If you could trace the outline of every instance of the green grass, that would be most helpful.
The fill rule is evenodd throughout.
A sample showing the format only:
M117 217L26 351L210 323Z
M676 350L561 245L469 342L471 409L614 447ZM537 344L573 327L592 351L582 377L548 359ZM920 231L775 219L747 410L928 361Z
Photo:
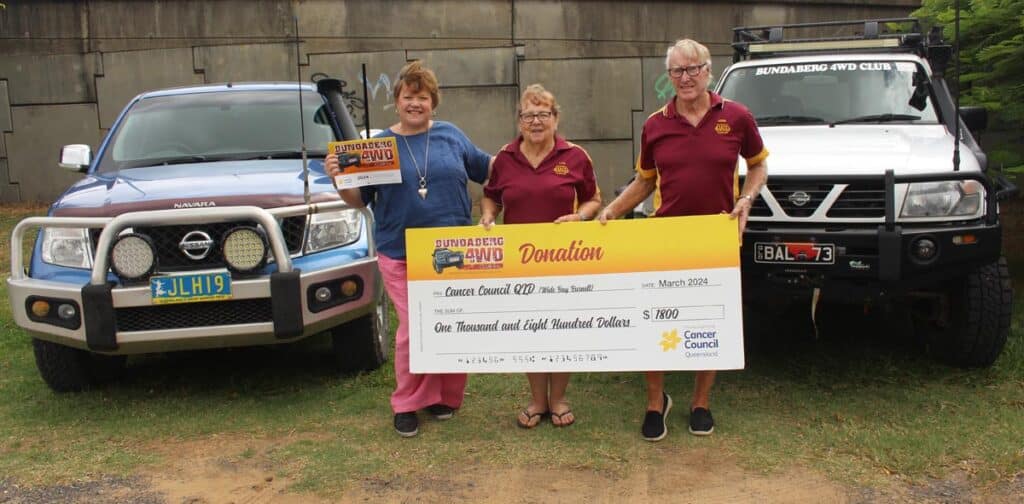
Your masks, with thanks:
M328 361L324 339L280 347L165 354L131 358L127 380L102 390L60 395L52 393L36 375L29 337L12 322L7 301L0 308L0 475L29 484L55 483L108 474L123 475L164 461L154 446L215 436L284 438L265 454L241 441L233 455L245 459L268 455L279 474L295 480L295 489L332 494L359 480L437 473L471 465L586 468L614 478L685 456L690 448L726 452L752 471L773 472L795 464L821 470L836 480L874 486L894 472L913 480L947 475L952 470L968 466L980 483L1001 480L1024 471L1024 303L1017 301L1010 343L997 363L989 369L964 371L935 363L904 335L883 333L868 320L844 319L842 333L817 339L777 333L766 350L750 354L746 371L721 373L712 399L717 431L708 439L686 435L684 409L692 383L691 373L670 373L666 385L678 405L670 419L670 437L658 444L645 443L638 436L644 405L643 376L636 373L575 374L569 391L578 420L570 429L554 429L548 424L530 431L514 427L514 414L526 401L527 383L522 375L475 375L470 378L465 405L451 422L423 421L418 438L403 439L393 434L388 398L394 381L390 363L374 373L338 377ZM0 215L0 232L7 236L19 213L7 207ZM1019 285L1024 266L1016 259L1013 263Z

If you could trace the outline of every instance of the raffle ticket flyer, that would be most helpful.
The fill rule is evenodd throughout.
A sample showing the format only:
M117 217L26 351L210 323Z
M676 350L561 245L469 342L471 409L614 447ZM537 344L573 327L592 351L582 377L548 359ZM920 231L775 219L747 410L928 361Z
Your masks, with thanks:
M401 183L401 177L398 152L395 137L382 137L338 142L329 142L328 147L328 152L340 155L345 154L355 154L359 156L359 162L355 165L344 167L342 173L336 176L334 181L337 189L343 189L374 185Z

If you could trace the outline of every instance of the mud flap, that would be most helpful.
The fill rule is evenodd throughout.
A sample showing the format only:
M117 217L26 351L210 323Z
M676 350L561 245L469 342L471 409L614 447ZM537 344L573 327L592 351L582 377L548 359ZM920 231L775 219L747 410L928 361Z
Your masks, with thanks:
M279 272L272 273L270 280L272 312L275 336L279 339L287 339L301 335L304 328L300 276L300 269L285 273Z
M118 349L116 338L116 318L113 306L112 295L112 286L108 284L97 285L87 284L81 290L82 303L87 346L90 350L99 351L114 351Z

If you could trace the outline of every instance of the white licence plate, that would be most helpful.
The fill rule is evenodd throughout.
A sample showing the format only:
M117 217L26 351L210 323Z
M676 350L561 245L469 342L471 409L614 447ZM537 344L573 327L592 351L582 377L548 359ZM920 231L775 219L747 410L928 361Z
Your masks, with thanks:
M756 263L770 263L835 264L835 248L834 244L798 242L756 242L754 250Z

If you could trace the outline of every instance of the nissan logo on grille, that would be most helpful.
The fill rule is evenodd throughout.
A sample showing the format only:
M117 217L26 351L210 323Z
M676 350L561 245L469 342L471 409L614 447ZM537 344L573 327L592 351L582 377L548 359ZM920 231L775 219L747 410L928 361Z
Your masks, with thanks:
M792 203L793 205L801 207L807 204L811 199L810 195L808 193L801 191L797 191L792 193L788 197L788 201Z
M179 243L179 248L185 255L191 259L198 261L207 257L213 248L214 243L211 237L206 233L202 231L191 231L185 235Z

